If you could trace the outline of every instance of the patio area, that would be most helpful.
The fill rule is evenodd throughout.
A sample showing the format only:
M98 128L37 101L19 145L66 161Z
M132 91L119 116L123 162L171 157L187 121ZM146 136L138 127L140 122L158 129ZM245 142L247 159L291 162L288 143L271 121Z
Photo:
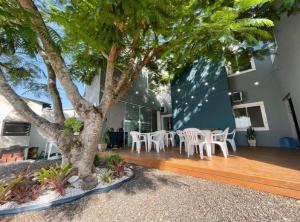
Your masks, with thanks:
M148 153L142 149L141 153L131 152L130 148L115 150L111 151L121 154L126 162L135 164L147 167L160 169L191 176L217 181L223 183L248 187L258 190L295 198L300 200L300 150L291 150L276 148L256 147L258 148L243 147L239 147L236 153L231 152L227 160L218 151L209 161L205 156L204 160L200 160L199 156L195 155L188 159L185 153L179 155L179 147L165 149L167 151L157 153L153 151ZM105 156L105 152L100 155Z

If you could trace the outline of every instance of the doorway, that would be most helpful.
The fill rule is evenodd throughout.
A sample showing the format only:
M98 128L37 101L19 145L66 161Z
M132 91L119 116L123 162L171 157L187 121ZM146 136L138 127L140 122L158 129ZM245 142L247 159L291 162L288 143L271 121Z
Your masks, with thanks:
M292 98L291 97L290 93L286 95L283 100L286 101L289 109L289 114L294 130L295 132L296 130L297 139L298 137L298 143L300 140L300 129L296 114Z
M162 130L171 131L173 130L172 119L172 114L167 114L169 115L162 115L161 118L161 126Z

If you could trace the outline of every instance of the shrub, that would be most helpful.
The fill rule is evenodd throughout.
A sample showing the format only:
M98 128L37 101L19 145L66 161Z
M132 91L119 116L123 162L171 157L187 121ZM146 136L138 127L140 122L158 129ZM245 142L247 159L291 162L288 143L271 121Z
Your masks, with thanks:
M121 177L125 175L125 167L123 163L121 163L119 164L114 166L114 176L119 177Z
M105 159L106 165L114 172L114 176L119 177L125 175L125 170L123 158L118 154L112 154L114 155L107 156Z
M7 180L2 180L0 183L0 204L4 204L5 202L9 201L11 190L16 184L20 183L23 177L21 175L17 175L16 177L9 181Z
M123 163L123 158L118 154L113 154L105 157L105 162L108 167L113 168L117 165Z
M20 203L24 203L29 201L34 200L38 198L41 190L41 185L38 181L34 181L33 178L33 176L25 176L24 178L11 189L11 194L10 192L9 199L10 201L14 201L20 204Z
M24 203L33 200L37 199L40 193L41 187L40 183L38 181L34 181L33 178L32 174L30 174L26 171L25 171L17 175L14 175L11 179L2 181L0 184L0 204L4 204L6 202L10 201L14 201L18 203Z
M101 182L102 181L106 183L111 183L113 178L113 173L114 173L113 171L109 169L109 170L106 171L100 175Z
M96 154L94 159L93 163L95 167L99 167L101 164L101 160L98 154Z
M35 174L36 179L42 184L46 187L52 190L54 190L58 192L63 196L65 195L65 190L69 185L68 180L70 176L71 172L71 166L69 165L61 165L57 164L54 166L50 166L48 169L42 168L38 171Z
M72 132L79 132L81 131L83 127L83 123L79 119L75 117L70 117L72 118L69 118L64 121L64 125L67 129L64 130L64 132L67 132L68 130L72 130Z

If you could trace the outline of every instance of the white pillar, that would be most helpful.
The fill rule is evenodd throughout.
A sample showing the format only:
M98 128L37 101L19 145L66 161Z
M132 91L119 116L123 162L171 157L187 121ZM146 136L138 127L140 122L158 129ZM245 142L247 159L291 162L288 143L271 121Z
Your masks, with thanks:
M161 130L162 129L161 126L162 128L161 123L161 115L160 111L157 111L157 130Z

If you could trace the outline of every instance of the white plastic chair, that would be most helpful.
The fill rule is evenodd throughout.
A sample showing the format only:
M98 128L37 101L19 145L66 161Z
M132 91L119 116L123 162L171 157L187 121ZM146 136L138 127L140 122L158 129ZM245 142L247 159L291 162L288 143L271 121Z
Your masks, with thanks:
M175 145L175 135L176 133L172 131L170 131L167 135L167 145L168 143L167 147L169 145L169 141L170 143L173 148Z
M211 144L214 145L219 145L223 153L225 159L228 155L227 138L229 128L226 128L224 132L218 133L212 133L211 136Z
M145 150L147 151L148 150L147 143L147 134L143 134L139 133L139 139L141 143L141 146L143 142L145 145Z
M201 134L201 130L194 128L189 128L182 131L186 142L187 151L188 159L193 148L196 149L196 154L197 152L197 148L199 148L200 158L203 159L203 153L204 145L206 145L207 141L205 141L205 139L202 133ZM211 154L210 150L207 149L208 146L206 146L206 150L209 157L211 156Z
M183 134L182 130L177 130L176 132L179 137L180 143L179 141L180 147L180 155L181 153L183 143L186 148L186 141Z
M235 128L232 132L228 133L227 140L227 142L229 142L234 152L236 152L236 148L235 137L236 131Z
M165 138L165 131L155 131L157 132L150 133L148 137L148 152L150 152L152 148L152 144L156 145L155 146L156 151L159 152L162 148L162 150L166 150L164 149L165 147L163 146L165 146L164 142Z
M47 160L59 159L61 158L61 154L60 154L61 152L59 150L55 141L49 141L46 143L45 150L45 155L47 156ZM57 155L52 155L52 154L56 154Z
M145 144L145 146L147 151L147 146L145 137L143 135L142 139L143 138L141 141L140 137L140 133L136 131L131 131L130 134L132 138L132 150L133 152L136 145L136 149L138 153L140 153L141 147L141 143L144 142Z

